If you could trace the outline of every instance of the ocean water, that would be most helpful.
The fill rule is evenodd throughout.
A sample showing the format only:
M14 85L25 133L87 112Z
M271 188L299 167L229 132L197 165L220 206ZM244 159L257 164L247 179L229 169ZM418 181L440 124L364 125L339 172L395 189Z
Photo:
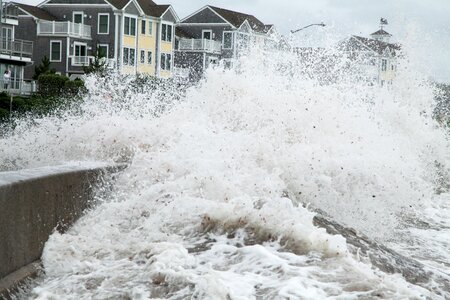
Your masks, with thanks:
M290 53L256 50L232 69L211 68L200 83L185 90L176 85L132 87L131 80L115 75L105 78L87 77L86 82L89 93L77 108L42 118L21 120L13 133L1 138L0 167L5 170L52 165L76 161L127 162L129 167L116 178L113 192L99 200L99 205L83 217L65 234L55 232L46 244L42 258L45 274L23 298L40 299L449 299L448 281L450 277L450 201L445 186L449 164L447 132L431 118L434 104L432 87L406 61L399 67L397 79L389 89L367 84L342 67L346 63L334 65L335 69L318 68L320 57L307 67ZM431 277L420 284L412 283L400 274L386 273L355 253L342 235L332 235L312 223L319 209L333 220L423 264L423 269L441 279L437 282Z

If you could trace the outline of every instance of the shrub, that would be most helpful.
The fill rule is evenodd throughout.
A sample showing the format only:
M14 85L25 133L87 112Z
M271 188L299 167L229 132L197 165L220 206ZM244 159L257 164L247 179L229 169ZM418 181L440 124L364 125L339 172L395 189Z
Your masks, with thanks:
M63 94L67 81L69 81L69 78L65 76L54 74L41 74L38 79L39 93L42 97L46 97L51 98L57 97Z

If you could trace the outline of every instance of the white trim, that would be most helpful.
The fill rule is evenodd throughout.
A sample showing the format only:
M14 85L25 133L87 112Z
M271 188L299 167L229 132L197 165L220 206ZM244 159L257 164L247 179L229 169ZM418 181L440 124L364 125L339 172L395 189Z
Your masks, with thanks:
M97 28L97 34L100 35L109 35L110 19L110 14L108 13L98 13ZM108 17L107 32L105 33L101 33L100 30L100 17L102 16L106 16Z
M50 50L49 61L52 62L62 62L62 41L60 40L50 40ZM52 44L54 43L58 43L60 44L59 59L60 60L52 60L52 51L53 53Z
M77 15L81 14L82 16L82 21L83 22L79 23L84 25L84 12L82 11L73 11L72 14L72 22L75 23L76 23L75 20L75 15Z
M186 26L226 26L228 25L232 27L232 29L236 29L237 28L232 25L224 23L179 23L179 26L183 27Z
M174 30L175 24L171 22L162 20L160 25L160 40L161 42L172 43L175 39L174 34ZM162 38L162 29L163 25L170 26L171 26L171 39L170 41L164 40ZM167 35L167 27L166 29L166 37Z
M170 11L175 19L176 22L179 22L179 18L172 6L171 4L166 10L166 11L163 12L160 17L162 19L167 12Z
M209 40L212 40L212 30L210 29L202 29L202 40L206 39L204 36L205 32L209 32Z
M107 51L106 49L106 57L104 58L109 59L109 44L105 44L99 43L98 45L97 43L97 48L102 47L106 47Z
M141 65L145 65L146 63L146 51L148 50L144 49L139 49L139 64ZM142 52L144 52L144 58L142 63L141 59L142 58L141 56Z
M139 33L138 22L138 17L134 15L127 14L123 14L123 25L122 23L123 31L123 35L127 36L136 37L136 39ZM125 32L125 18L135 19L135 35L127 34ZM131 28L131 22L128 24L130 25L129 32L130 34Z
M253 34L254 31L249 23L247 19L245 19L243 23L242 23L238 29L239 31L244 25L245 24L246 24L248 28L251 31L249 32L243 32L249 34Z
M149 29L151 28L152 29L150 34L149 32L148 34L148 30L147 31L146 35L149 36L153 36L154 28L153 30L154 26L153 25L154 23L152 19L147 19L148 23L147 21L148 24L147 29Z
M144 11L142 9L138 3L138 2L134 0L130 0L122 9L122 11L126 12L125 11L126 9L130 4L132 1L136 7L141 15L145 15Z
M140 21L139 31L139 35L147 35L148 24L148 20L145 18L141 18ZM142 25L144 21L145 25L145 29L143 34L142 32Z

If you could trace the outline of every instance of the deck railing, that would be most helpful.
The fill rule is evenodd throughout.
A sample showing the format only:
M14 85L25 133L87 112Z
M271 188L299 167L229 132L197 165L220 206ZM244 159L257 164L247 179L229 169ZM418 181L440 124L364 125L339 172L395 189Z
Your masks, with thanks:
M54 35L56 36L61 35L75 37L85 38L90 39L91 37L91 26L77 23L74 23L69 21L65 22L47 21L39 21L37 28L37 35Z
M222 47L221 42L208 39L180 39L179 42L178 46L178 50L183 51L202 51L216 53L220 53Z
M23 58L25 57L27 58L31 58L33 51L33 42L29 41L21 40L16 40L18 39L13 40L5 38L0 38L0 54L5 54L11 56Z

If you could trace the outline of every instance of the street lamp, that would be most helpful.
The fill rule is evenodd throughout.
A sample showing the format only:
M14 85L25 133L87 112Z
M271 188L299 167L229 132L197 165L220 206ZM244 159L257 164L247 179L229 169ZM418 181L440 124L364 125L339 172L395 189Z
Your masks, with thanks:
M295 30L291 30L292 35L293 34L305 29L309 27L315 26L319 26L323 27L327 26L322 22L321 23L317 23L311 24Z

